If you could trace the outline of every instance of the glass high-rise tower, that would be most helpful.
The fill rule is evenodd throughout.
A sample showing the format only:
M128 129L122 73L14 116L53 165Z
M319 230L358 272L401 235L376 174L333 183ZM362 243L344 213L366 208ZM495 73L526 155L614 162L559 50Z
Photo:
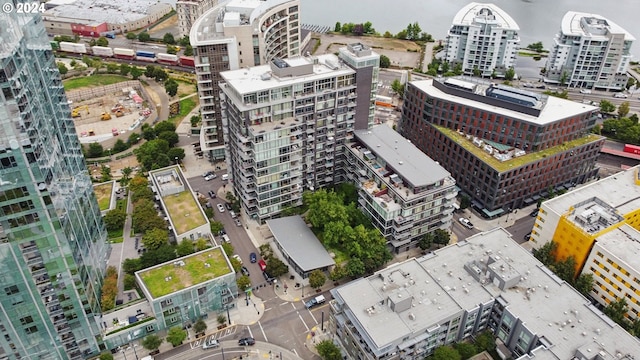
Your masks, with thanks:
M109 248L106 242L106 233L73 123L69 107L40 14L17 14L15 10L0 13L0 359L81 359L99 353L100 331L96 319L100 314L99 299Z

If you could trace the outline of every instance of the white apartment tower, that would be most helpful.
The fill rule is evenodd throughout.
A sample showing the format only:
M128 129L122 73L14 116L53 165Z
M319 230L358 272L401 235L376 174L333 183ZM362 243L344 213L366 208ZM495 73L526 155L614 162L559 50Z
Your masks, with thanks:
M472 2L461 9L455 16L446 39L445 58L450 63L461 63L463 71L467 74L490 76L495 72L498 76L503 75L507 69L515 66L517 52L520 42L518 25L508 14L494 4L488 4Z
M308 56L287 59L275 58L266 65L222 72L221 77L223 120L228 137L227 148L229 155L227 159L235 192L240 199L244 211L252 218L263 221L277 215L285 208L302 204L302 190L312 190L339 182L342 178L337 162L343 144L354 136L354 130L367 128L371 125L374 103L371 94L375 93L378 80L379 56L369 48L360 44L354 44L341 49L338 56L329 54L316 57Z
M199 17L218 3L218 0L178 0L176 3L176 11L178 15L178 29L180 38L186 35L188 36L193 25Z
M190 30L190 40L194 50L195 69L202 116L202 126L200 136L200 147L210 161L221 161L226 157L223 127L220 103L220 90L218 84L221 80L220 72L265 64L275 58L285 58L299 55L300 49L299 0L231 0L219 2L197 19Z
M575 12L571 11L566 13L562 20L561 29L554 39L554 44L546 66L545 82L565 84L571 87L619 90L623 89L627 82L627 72L632 57L630 49L635 38L628 32L613 22L599 15Z

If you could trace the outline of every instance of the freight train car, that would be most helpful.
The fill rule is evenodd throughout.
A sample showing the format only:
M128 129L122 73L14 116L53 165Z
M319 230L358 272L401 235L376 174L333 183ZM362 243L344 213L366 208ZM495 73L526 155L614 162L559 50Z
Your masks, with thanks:
M636 154L640 155L640 146L629 144L625 144L624 147L623 151L627 153Z
M114 48L113 50L114 56L115 58L129 60L135 60L136 58L136 54L134 50L130 49L118 48Z
M112 48L106 47L96 46L91 47L91 49L94 56L109 57L113 57L114 53Z
M194 58L183 56L182 56L179 58L181 66L190 67L194 68L195 67Z
M72 53L81 54L86 54L87 50L85 44L74 43L68 42L60 42L59 45L61 51Z
M157 53L157 62L162 64L173 65L178 65L179 63L179 58L177 55L161 53Z
M136 51L136 60L141 61L151 62L155 62L156 60L156 55L154 52L146 51Z

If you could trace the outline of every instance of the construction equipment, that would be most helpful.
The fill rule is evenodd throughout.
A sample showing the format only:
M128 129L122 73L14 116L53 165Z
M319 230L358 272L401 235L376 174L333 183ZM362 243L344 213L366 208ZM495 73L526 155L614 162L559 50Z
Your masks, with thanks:
M124 116L124 112L121 110L117 110L115 113L116 117L120 117Z
M104 121L109 120L111 119L111 115L109 113L103 112L101 115L101 120Z
M87 105L83 105L77 107L72 110L72 117L79 117L81 116L80 111L83 110L85 110L89 115L89 109Z
M112 107L111 112L115 113L119 111L124 111L124 106L122 104L118 103Z

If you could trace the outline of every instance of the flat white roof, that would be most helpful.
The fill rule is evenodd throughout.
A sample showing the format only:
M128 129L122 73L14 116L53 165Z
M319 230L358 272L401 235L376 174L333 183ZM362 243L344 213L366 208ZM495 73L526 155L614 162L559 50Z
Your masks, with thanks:
M442 91L433 86L433 79L413 81L411 83L427 94L434 97L457 103L509 117L541 125L552 123L580 113L591 112L597 110L597 107L555 97L551 96L547 97L544 104L540 108L541 110L539 116L535 116L481 102L450 94Z
M355 71L349 67L340 63L338 57L333 54L324 54L317 56L318 64L313 64L313 73L297 76L290 76L282 78L275 76L271 76L267 79L263 80L263 75L271 73L271 69L270 65L263 65L242 69L225 71L220 73L227 85L235 89L238 93L243 94L251 93L263 90L271 89L308 81L313 81L321 79L354 73ZM296 57L296 58L281 59L292 66L312 63L313 59L310 57ZM335 69L326 65L327 61L333 64L339 64L339 68Z
M167 1L148 0L77 0L76 1L63 3L48 10L44 14L44 18L53 17L85 20L98 23L119 24L138 20L151 14L150 8L161 6L171 6L171 2ZM172 5L175 7L175 0Z
M598 237L594 246L594 250L599 247L615 256L623 262L628 265L627 269L631 268L640 271L640 232L629 225L625 224Z
M563 34L568 35L591 37L601 37L602 35L595 32L590 32L591 29L583 27L582 18L593 18L597 24L593 23L593 29L605 29L609 32L616 34L625 34L625 40L635 40L634 36L616 23L600 15L596 14L568 11L562 19L561 30Z
M451 25L470 25L474 23L476 18L480 16L482 18L494 19L495 23L501 27L506 29L519 30L520 28L512 17L503 10L494 4L488 3L483 3L471 2L458 11L454 17Z
M617 210L620 215L625 215L640 208L640 186L635 183L637 177L637 173L640 169L639 165L608 177L573 190L549 200L545 201L545 205L558 214L563 214L576 204L592 198L597 198Z

